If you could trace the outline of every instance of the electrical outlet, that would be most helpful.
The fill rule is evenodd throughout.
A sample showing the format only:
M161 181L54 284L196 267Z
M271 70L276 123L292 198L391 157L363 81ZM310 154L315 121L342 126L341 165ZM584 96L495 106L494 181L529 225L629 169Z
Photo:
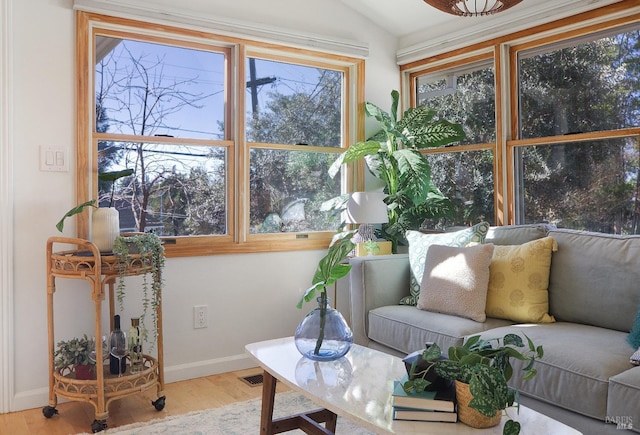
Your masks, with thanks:
M208 326L207 305L200 305L198 306L194 306L194 329L206 328Z

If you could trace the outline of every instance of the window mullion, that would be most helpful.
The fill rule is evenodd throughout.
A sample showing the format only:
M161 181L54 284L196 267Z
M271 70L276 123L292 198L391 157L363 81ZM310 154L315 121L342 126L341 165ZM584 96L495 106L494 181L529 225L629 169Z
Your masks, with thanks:
M233 202L236 213L233 220L234 224L234 235L233 239L235 243L246 243L249 230L249 200L250 190L249 157L250 153L246 138L246 125L245 121L246 101L245 97L246 89L246 64L247 52L245 44L238 44L237 49L234 82L234 95L233 100L236 107L234 121L235 128L236 150L234 157L234 165L236 172L234 179L235 195L231 198Z

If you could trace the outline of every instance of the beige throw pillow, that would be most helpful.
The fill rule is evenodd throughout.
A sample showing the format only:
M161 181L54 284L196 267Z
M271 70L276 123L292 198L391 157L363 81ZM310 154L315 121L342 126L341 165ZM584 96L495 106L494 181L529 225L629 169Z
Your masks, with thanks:
M459 247L468 246L472 244L483 243L490 227L488 222L482 222L470 227L458 231L433 234L427 234L417 231L410 230L405 233L406 238L409 244L408 253L411 272L410 281L410 295L402 298L399 304L406 305L416 305L420 293L420 289L423 276L427 250L433 244Z
M517 322L536 323L548 323L556 321L549 313L549 297L548 290L552 252L557 250L557 244L551 236L518 245L496 245L490 269L490 278L487 297L486 314L490 317L506 319Z
M468 247L454 247L438 245L431 245L427 252L420 294L417 305L418 309L454 315L471 319L478 322L484 322L486 318L485 309L489 276L489 269L494 249L494 244L485 244Z

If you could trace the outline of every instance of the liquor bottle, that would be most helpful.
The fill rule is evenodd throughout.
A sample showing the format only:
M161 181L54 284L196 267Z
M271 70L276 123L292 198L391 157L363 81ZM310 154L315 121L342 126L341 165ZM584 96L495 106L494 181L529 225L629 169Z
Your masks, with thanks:
M139 321L139 318L132 318L128 336L129 346L129 353L131 364L130 373L137 373L141 372L143 368L142 345L142 338Z
M127 347L126 334L121 330L120 323L120 315L114 315L114 329L111 333L109 342L110 356L110 374L120 376L126 372L126 359Z

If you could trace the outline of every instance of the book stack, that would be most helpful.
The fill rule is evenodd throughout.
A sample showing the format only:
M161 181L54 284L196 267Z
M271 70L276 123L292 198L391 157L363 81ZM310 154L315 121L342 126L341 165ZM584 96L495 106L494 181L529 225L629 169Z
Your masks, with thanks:
M457 418L455 396L455 388L453 383L448 384L443 388L436 391L426 391L419 393L412 392L407 394L401 385L408 379L404 378L399 381L394 381L394 389L392 399L394 420L405 420L439 422L457 422Z

